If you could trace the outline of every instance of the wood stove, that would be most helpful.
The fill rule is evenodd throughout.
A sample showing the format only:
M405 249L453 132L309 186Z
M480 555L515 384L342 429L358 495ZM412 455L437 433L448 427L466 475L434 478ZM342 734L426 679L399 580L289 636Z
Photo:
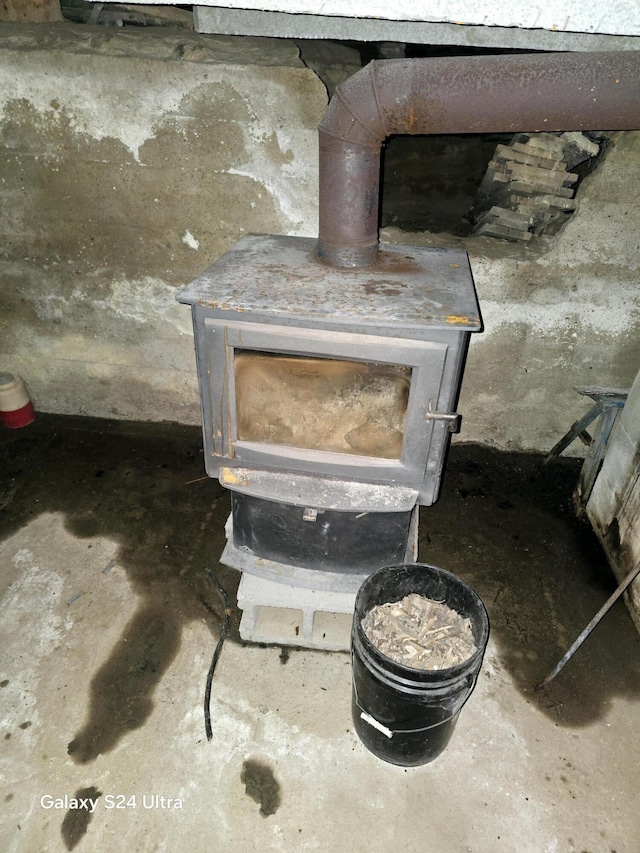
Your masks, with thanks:
M304 644L338 648L313 636L317 607L310 593L325 589L324 612L353 612L353 598L333 603L340 590L357 590L362 576L385 564L417 559L417 507L430 505L437 497L450 433L457 425L456 404L469 335L482 327L466 252L378 245L380 157L384 139L395 134L507 132L535 130L634 129L637 125L638 57L628 52L591 54L587 64L572 54L448 57L372 62L337 87L319 127L319 240L255 235L242 240L177 297L192 306L201 397L207 472L232 492L232 509L222 561L244 572L237 599L248 576L256 580L252 593L247 592L240 632L245 639L261 640L254 627L258 602L281 602L280 589L294 583L303 613L299 627Z
M467 254L461 251L385 245L372 266L339 270L318 260L313 239L264 235L245 237L177 296L192 307L201 402L206 471L231 491L232 512L227 527L228 544L221 561L248 573L312 588L354 590L365 575L382 566L415 559L418 507L431 505L437 497L449 438L459 420L455 410L469 334L482 326Z

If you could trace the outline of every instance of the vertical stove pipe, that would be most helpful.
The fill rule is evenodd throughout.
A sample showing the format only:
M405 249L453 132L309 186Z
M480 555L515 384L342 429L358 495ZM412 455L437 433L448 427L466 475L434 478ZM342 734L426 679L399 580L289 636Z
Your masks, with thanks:
M319 127L320 140L318 257L336 268L365 267L375 263L378 250L380 151L386 137L393 134L447 134L592 130L616 131L640 128L640 52L521 54L374 61L338 86Z

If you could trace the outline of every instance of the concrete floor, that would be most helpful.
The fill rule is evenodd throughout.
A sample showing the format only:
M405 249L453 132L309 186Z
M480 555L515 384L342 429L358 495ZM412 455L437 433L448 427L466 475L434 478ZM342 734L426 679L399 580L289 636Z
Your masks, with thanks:
M489 609L492 633L480 678L445 752L431 765L407 770L381 762L360 745L350 718L350 668L348 655L245 645L239 640L237 610L215 674L211 700L213 740L206 742L202 710L205 679L220 627L221 600L202 568L212 566L233 599L239 577L218 563L229 499L217 483L203 478L200 433L191 428L121 424L41 415L30 428L0 433L0 524L2 755L0 847L3 851L107 850L112 851L376 851L608 853L640 850L640 813L637 802L640 756L640 639L620 601L546 692L532 691L606 599L615 584L589 529L573 519L569 500L581 463L563 458L545 469L536 455L509 455L460 444L452 449L440 501L421 515L420 558L455 572L473 585ZM94 813L71 808L73 799L98 799Z

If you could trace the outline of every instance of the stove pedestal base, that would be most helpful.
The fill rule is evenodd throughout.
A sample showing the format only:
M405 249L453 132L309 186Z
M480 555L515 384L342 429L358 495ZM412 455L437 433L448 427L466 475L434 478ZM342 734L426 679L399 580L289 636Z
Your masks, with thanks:
M245 574L254 575L282 586L316 591L356 593L367 574L360 574L353 572L334 572L310 569L279 562L255 555L250 549L236 546L233 535L233 518L229 515L225 527L227 543L220 558L220 562ZM411 547L407 549L407 553L414 553L413 543L414 537L417 545L417 533L413 534L413 528L417 528L417 522L412 525ZM415 562L416 557L406 558L406 562Z

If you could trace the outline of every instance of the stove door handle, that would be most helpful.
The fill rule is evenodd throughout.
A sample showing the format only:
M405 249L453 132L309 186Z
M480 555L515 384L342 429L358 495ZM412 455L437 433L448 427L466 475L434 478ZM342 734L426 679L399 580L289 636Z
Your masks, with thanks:
M458 413L442 412L435 412L430 410L425 413L425 420L441 420L447 422L448 431L453 433L459 430L460 416Z

